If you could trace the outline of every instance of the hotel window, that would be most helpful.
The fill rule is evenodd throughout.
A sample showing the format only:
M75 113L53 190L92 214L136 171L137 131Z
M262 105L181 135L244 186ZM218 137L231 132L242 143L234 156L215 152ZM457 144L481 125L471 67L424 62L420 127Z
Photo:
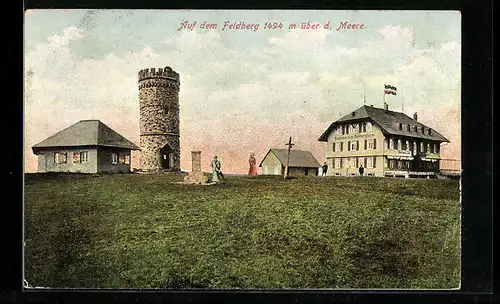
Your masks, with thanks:
M345 133L345 125L343 125L341 126L342 130L342 135L346 134Z
M61 164L63 163L67 163L67 153L65 152L55 152L54 157L54 163Z
M351 126L350 125L347 125L345 126L346 132L347 135L348 133L349 135L350 131Z
M397 167L397 161L394 159L390 159L389 162L389 169L396 169Z
M374 139L372 139L368 141L368 149L374 149Z
M403 129L402 124L403 123L399 123L399 130L402 130Z
M376 157L373 157L373 168L376 168Z
M351 143L349 140L347 143L347 149L348 147L347 151L350 151L351 149Z
M429 153L433 152L431 149L431 145L429 142L427 145L427 150Z
M130 163L130 155L125 155L125 164L129 165Z
M343 150L343 142L340 142L340 152L344 151Z
M362 157L359 157L357 163L357 167L360 167L362 164L365 168L366 166L366 158Z
M337 158L334 160L334 164L335 168L342 168L342 160L341 158Z
M371 132L372 130L372 125L369 121L366 125L367 132Z
M410 132L411 132L411 127L408 123L407 127L407 131Z
M115 164L119 163L118 162L118 154L116 153L112 153L112 162L110 163Z
M353 157L349 158L349 168L357 168L356 164L357 162L357 158Z
M80 157L80 162L83 163L87 163L88 161L88 151L82 151L79 153Z
M363 123L363 132L367 132L367 123Z
M337 136L338 135L342 135L343 134L341 126L338 126L336 129Z
M366 160L366 168L373 168L373 157L367 157Z
M335 152L336 152L336 145L335 141L332 145L332 151Z
M351 144L351 150L354 151L355 151L359 150L359 141L354 141L350 142Z
M367 139L365 139L364 142L364 150L368 149L367 148Z
M440 145L438 144L436 144L436 153L440 153Z
M407 150L407 142L406 141L402 141L402 145L401 149L403 150Z

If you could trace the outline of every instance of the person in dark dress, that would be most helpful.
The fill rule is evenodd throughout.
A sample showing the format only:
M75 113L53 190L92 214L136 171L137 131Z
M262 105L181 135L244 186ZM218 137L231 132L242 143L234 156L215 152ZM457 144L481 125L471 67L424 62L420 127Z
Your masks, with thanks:
M362 164L359 168L359 172L362 177L364 173L364 169Z
M326 162L325 162L323 166L322 167L322 176L326 176L328 168L328 166Z

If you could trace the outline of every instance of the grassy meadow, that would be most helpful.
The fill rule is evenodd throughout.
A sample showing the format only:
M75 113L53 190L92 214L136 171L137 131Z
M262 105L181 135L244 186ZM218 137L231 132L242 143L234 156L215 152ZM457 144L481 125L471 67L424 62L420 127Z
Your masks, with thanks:
M412 288L439 289L458 288L460 280L460 217L459 180L400 179L365 177L346 178L328 177L307 177L285 180L279 177L255 177L231 176L221 183L211 186L178 184L184 178L181 174L69 175L26 174L24 210L25 232L25 278L31 286L66 288L354 288Z

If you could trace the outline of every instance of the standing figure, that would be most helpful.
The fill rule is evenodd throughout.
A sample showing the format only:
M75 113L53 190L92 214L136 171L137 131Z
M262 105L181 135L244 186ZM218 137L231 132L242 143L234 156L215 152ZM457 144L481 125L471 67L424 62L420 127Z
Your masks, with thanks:
M256 164L255 153L251 153L250 155L249 162L249 175L252 176L256 176L257 174L257 169Z
M362 164L359 168L359 172L361 176L363 176L364 170L363 166Z
M326 162L324 162L324 165L322 167L322 176L326 176L328 168L328 166Z
M215 155L213 160L211 164L212 170L212 182L218 182L219 180L219 176L223 178L224 180L224 177L221 171L221 164L216 155Z

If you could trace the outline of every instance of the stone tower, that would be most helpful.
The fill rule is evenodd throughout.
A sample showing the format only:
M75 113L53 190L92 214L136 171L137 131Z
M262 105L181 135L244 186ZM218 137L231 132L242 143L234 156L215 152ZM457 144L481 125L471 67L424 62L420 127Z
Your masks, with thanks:
M168 67L156 69L154 68L140 70L138 74L139 99L140 103L140 146L141 150L140 165L140 170L152 172L165 171L180 171L180 156L179 99L180 81L179 74Z

